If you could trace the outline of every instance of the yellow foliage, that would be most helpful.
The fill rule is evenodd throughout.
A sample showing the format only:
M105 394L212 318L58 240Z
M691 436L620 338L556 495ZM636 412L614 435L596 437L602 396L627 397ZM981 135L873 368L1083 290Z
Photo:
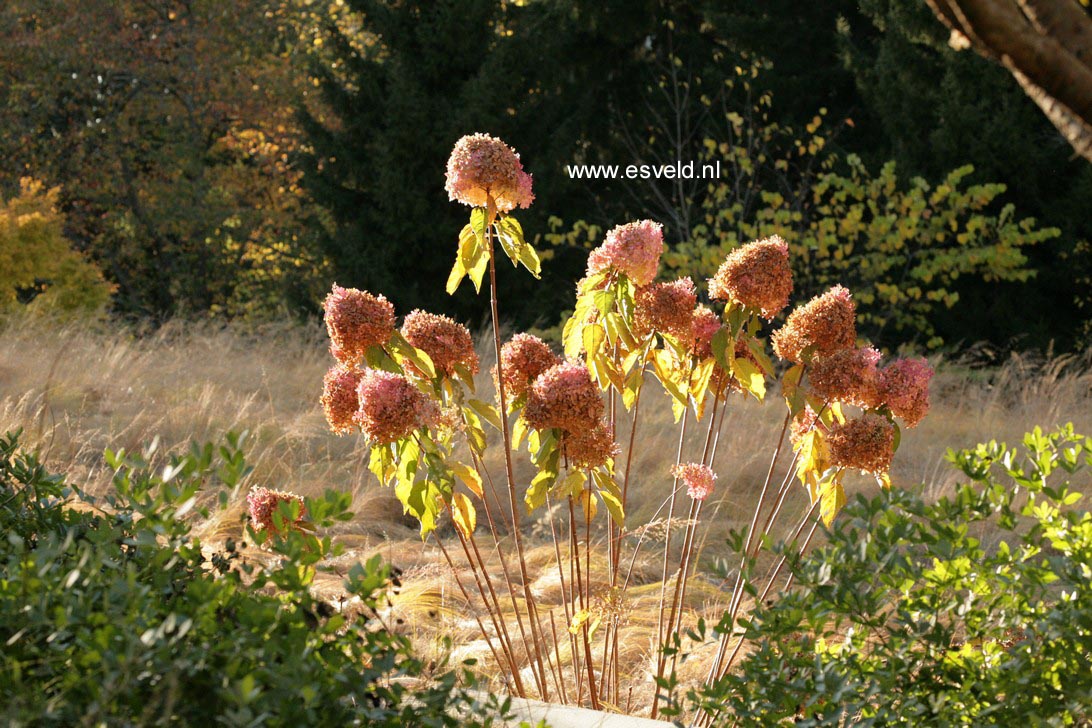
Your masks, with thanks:
M57 208L59 188L46 189L41 182L25 178L20 181L20 194L8 200L0 200L0 310L11 310L24 305L30 310L64 316L101 312L108 302L112 289L95 266L72 248L63 235L64 218Z

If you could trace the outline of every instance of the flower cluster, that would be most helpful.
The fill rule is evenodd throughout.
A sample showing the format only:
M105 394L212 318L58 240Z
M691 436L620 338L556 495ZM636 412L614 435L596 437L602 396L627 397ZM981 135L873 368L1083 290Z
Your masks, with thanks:
M668 335L684 345L689 345L693 332L693 319L697 298L693 282L688 276L672 282L654 283L638 288L635 299L635 330L638 335L644 337L655 331Z
M783 360L801 364L805 350L809 349L817 356L827 356L840 350L854 347L856 339L855 316L855 305L847 288L837 285L792 312L783 327L773 334L772 341L775 352Z
M374 445L386 444L405 437L418 428L435 424L440 417L435 404L402 375L380 370L369 369L362 373L357 390L359 406L352 419Z
M479 362L469 330L449 317L430 313L420 310L415 310L405 317L401 331L406 340L412 345L428 354L438 372L450 377L454 375L456 365L464 365L472 374L476 374L479 368Z
M559 363L559 359L545 342L533 335L520 333L505 343L501 350L501 369L506 395L511 398L518 398L524 395L535 380L546 370ZM494 380L497 376L497 371L494 367Z
M466 135L457 142L448 160L445 190L449 193L449 199L474 207L487 207L491 197L496 209L501 212L509 212L517 207L528 208L534 199L531 175L524 171L518 154L501 140L486 134Z
M697 501L703 501L712 494L717 476L708 466L695 463L687 463L675 466L672 471L673 476L681 481L686 485L688 494L691 498Z
M571 467L579 469L593 469L603 465L617 456L620 451L615 441L613 430L608 423L601 421L595 427L566 433L562 440L564 451Z
M712 340L714 336L723 326L719 316L705 305L699 305L694 311L691 318L691 331L693 343L692 352L697 359L702 360L712 357Z
M247 496L247 504L250 518L256 530L270 529L275 531L275 526L273 516L282 502L297 502L300 507L299 513L294 522L289 527L297 526L304 520L304 501L302 497L293 493L269 489L262 487L256 487L251 490Z
M836 423L831 426L827 436L832 463L836 466L858 469L878 476L889 472L894 452L894 425L886 418L877 414L868 413L858 418L848 420L844 423Z
M363 372L358 368L337 364L326 373L323 382L323 390L320 401L330 428L336 434L346 434L352 430L354 425L353 418L359 406L357 391Z
M540 430L558 428L573 433L579 433L592 429L599 423L604 408L598 388L585 365L578 360L569 360L552 367L539 376L531 386L523 415L528 425Z
M587 274L590 276L606 270L614 270L625 274L635 286L645 286L655 280L664 246L662 228L660 224L648 219L617 226L608 232L604 243L592 251L588 260Z
M880 352L870 347L843 349L828 356L815 359L812 363L809 372L809 378L813 391L826 401L839 401L866 409L878 407L882 400L882 384L878 365L882 357Z
M394 330L395 316L393 305L382 295L376 296L364 291L335 285L324 301L324 318L331 343L331 351L338 360L349 365L359 362L369 348L386 344Z
M929 383L935 373L926 360L922 359L903 359L892 362L882 370L882 398L894 415L903 419L908 427L915 427L925 416L929 407Z
M769 321L788 305L793 286L787 245L778 235L766 239L750 243L734 250L727 258L709 283L709 293L714 300L729 301L760 312Z

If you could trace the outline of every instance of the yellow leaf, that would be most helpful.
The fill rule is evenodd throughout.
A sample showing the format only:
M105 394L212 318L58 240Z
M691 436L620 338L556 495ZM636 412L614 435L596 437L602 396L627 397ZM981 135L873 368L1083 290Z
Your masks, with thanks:
M483 497L482 479L475 469L461 462L454 462L451 466L453 473L479 498Z
M743 389L749 392L761 402L764 398L766 391L764 375L758 367L748 359L736 358L732 363L733 374Z
M825 525L829 526L842 508L846 503L846 496L841 481L844 470L839 470L821 484L819 493L820 501L820 513Z
M474 505L466 495L462 493L455 493L453 497L452 506L452 515L454 524L464 538L469 538L473 533L476 527L476 511Z

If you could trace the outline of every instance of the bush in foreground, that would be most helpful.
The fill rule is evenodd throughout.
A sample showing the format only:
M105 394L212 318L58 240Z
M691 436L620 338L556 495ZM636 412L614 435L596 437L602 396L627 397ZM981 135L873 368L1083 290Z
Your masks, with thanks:
M848 505L827 535L828 543L800 558L791 572L796 587L769 604L758 606L742 626L755 649L717 684L689 694L709 714L712 724L814 725L1087 725L1092 711L1092 514L1072 508L1088 485L1087 467L1092 465L1092 441L1067 426L1047 435L1035 429L1017 449L993 442L947 456L972 481L932 504L903 490L890 489Z
M475 706L453 671L426 679L426 666L412 656L407 640L384 629L374 611L390 582L390 571L377 558L350 569L345 590L361 600L357 616L337 611L309 593L318 563L334 550L329 540L306 528L288 528L300 515L299 503L279 505L270 527L250 533L278 556L273 567L258 566L241 557L242 545L228 541L221 552L206 558L184 515L198 510L199 489L218 482L224 500L249 471L233 436L224 448L196 447L157 473L143 456L107 452L107 464L115 470L115 492L98 504L59 475L49 474L33 455L19 451L17 434L0 438L0 654L0 718L5 724L120 725L164 724L437 726L486 725L494 706ZM307 525L323 526L349 517L349 495L332 493L306 503Z

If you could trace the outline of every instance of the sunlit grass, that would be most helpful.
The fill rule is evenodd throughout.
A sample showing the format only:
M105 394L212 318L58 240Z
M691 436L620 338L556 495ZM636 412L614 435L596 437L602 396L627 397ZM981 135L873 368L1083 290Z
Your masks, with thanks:
M176 321L143 336L119 326L47 325L32 321L13 321L0 328L0 431L23 427L27 445L40 450L50 470L65 473L91 492L103 492L111 480L101 461L103 448L135 450L159 437L161 453L185 447L192 441L218 440L229 430L249 430L246 453L255 469L250 482L313 496L328 488L353 492L357 517L334 532L349 550L335 565L343 574L352 560L378 552L404 571L402 588L384 618L395 628L413 634L426 657L442 657L444 635L453 639L455 658L475 657L486 665L483 674L500 675L473 619L474 611L459 591L438 549L431 542L422 548L415 526L401 515L401 505L368 473L363 439L330 435L317 401L323 376L331 361L319 326L282 325L250 330ZM932 411L918 428L905 431L892 474L894 487L923 488L927 498L948 492L959 478L944 462L945 451L992 439L1017 441L1027 429L1072 421L1079 432L1092 431L1092 369L1089 356L1042 359L1016 355L1000 368L970 370L965 364L940 362L933 386ZM775 440L784 410L776 402L766 407L736 396L726 418L714 465L720 479L701 520L699 569L687 593L687 611L715 619L725 610L731 587L710 576L710 563L725 552L724 536L747 522L770 455L753 444ZM632 710L642 707L654 662L663 526L651 529L636 559L620 635L619 671L623 685L634 685ZM646 524L666 497L678 436L665 401L644 407L630 486L629 523ZM531 586L550 627L550 612L559 633L561 664L569 665L567 627L551 539L541 511L525 521ZM242 536L243 500L239 493L229 509L202 525L202 538L213 543ZM699 678L713 655L702 650L680 665L680 679ZM489 391L490 346L482 345L479 390ZM330 574L316 586L333 603L339 598L339 578ZM592 563L592 593L604 591L605 565ZM801 514L806 498L795 489L786 513ZM685 448L699 450L705 431L694 427ZM499 564L497 552L482 538L483 555L491 564ZM500 602L514 632L514 610L506 593ZM873 479L850 480L851 490L876 488ZM529 478L533 469L518 457L517 479ZM472 571L461 568L463 583L473 585ZM623 411L618 430L628 432L628 420ZM662 397L657 387L648 387L648 398ZM500 534L500 549L510 545L510 537ZM490 500L500 512L506 498ZM492 472L500 472L500 462L490 462ZM591 640L598 655L603 640ZM524 610L521 590L515 604Z

